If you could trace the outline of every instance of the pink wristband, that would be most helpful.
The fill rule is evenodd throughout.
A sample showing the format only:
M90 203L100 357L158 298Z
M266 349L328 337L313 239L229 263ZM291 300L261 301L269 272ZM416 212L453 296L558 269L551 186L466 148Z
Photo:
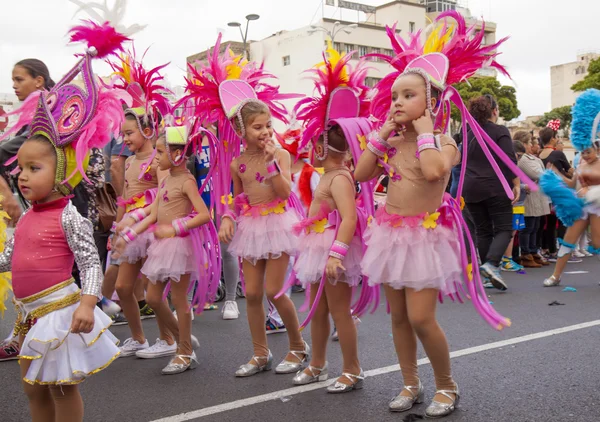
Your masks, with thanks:
M269 161L271 162L266 163L267 173L267 179L274 177L280 174L280 170L278 164L276 160Z
M121 235L124 240L128 244L132 242L137 238L138 234L130 227L126 227L123 231Z
M130 213L129 217L133 219L136 223L142 221L146 216L143 210L141 209L137 209Z
M343 260L348 252L349 246L343 243L344 242L335 241L330 250L329 256Z
M176 236L180 237L184 237L188 235L189 234L189 230L187 226L187 218L182 218L173 221L172 224L176 234Z
M236 221L236 217L233 211L229 210L228 210L221 216L221 220L222 222L223 218L229 218L234 222Z

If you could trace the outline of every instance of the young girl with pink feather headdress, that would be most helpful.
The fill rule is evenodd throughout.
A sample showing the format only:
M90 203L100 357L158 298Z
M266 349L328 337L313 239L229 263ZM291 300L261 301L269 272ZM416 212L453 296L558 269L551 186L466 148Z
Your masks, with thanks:
M196 116L202 121L217 122L222 141L212 146L215 150L210 157L217 157L216 173L213 178L215 210L221 219L219 234L221 241L229 244L229 252L243 260L248 319L254 348L253 358L237 370L236 377L246 377L271 369L273 358L267 344L263 303L264 291L278 310L287 329L290 351L275 370L277 374L295 373L309 357L310 348L303 340L299 330L299 322L293 302L285 295L275 299L275 295L281 290L290 256L297 252L297 239L292 232L292 226L299 221L299 215L291 202L290 169L290 156L285 150L276 147L273 137L272 117L285 121L286 110L278 101L297 96L280 94L278 87L267 84L264 79L273 78L259 64L247 62L240 57L235 57L228 48L220 56L220 34L214 50L208 58L208 64L198 70L190 65L192 77L186 86L190 94L181 101L194 100ZM229 191L233 179L233 209L229 209ZM240 154L242 139L246 149Z
M300 148L313 144L315 165L324 169L308 212L308 217L294 228L301 239L300 253L294 266L296 277L306 287L310 289L311 309L303 327L310 321L313 353L309 366L296 374L293 380L294 384L301 385L328 380L328 364L326 360L326 351L330 331L329 314L333 317L337 330L343 357L342 375L326 390L330 393L343 393L362 388L364 375L359 363L356 327L352 315L352 288L358 286L361 279L360 263L363 251L356 197L355 183L347 164L349 155L360 156L359 137L367 135L372 128L368 118L370 102L366 99L368 88L364 85L367 69L364 62L360 62L353 70L348 63L354 54L341 55L330 46L324 54L324 62L309 70L314 75L316 96L300 100L296 108L298 119L303 123L304 131ZM365 291L371 290L365 283Z
M489 148L518 176L535 187L488 136L468 113L458 93L450 84L463 81L484 66L491 66L507 73L496 61L497 49L505 40L489 46L481 46L483 31L479 32L473 27L467 28L464 19L458 12L443 12L436 20L431 33L423 45L420 30L405 41L396 35L395 26L387 29L396 57L377 55L397 69L378 84L371 111L380 122L380 130L369 137L368 149L359 161L355 173L357 180L364 181L377 178L384 172L390 175L386 205L379 208L366 236L368 247L362 262L362 269L372 285L383 284L392 317L393 336L405 385L400 394L388 404L391 411L404 412L423 400L424 390L417 373L416 338L420 339L431 362L436 382L436 395L425 411L427 417L443 417L454 411L459 401L459 390L451 375L448 345L444 334L435 317L436 301L446 295L461 302L464 294L462 280L476 309L489 324L498 329L511 325L510 321L497 313L489 303L482 285L477 264L470 273L463 236L465 231L472 256L476 256L474 245L463 220L459 203L445 192L451 168L460 162L460 154L454 141L443 133L448 127L451 101L462 113L464 136L469 125L503 183L507 196L512 197L512 192L490 153ZM461 179L458 197L463 188ZM463 159L463 175L466 163Z
M192 318L191 309L194 305L201 313L204 305L214 298L219 282L221 264L218 238L208 210L200 195L195 178L186 167L187 158L201 149L202 137L215 135L200 127L194 119L186 119L183 125L166 127L165 131L159 136L156 148L159 169L170 173L161 181L156 198L151 206L135 210L130 216L139 224L124 229L123 234L115 246L115 250L120 250L146 232L152 232L155 238L148 247L148 256L141 271L151 282L148 288L147 300L168 330L177 340L177 354L162 371L163 374L177 374L196 367L197 359L193 347L199 345L191 331ZM171 300L177 313L177 320L163 301L168 282L170 286ZM188 294L196 286L192 307L188 301Z
M119 90L99 87L91 66L93 57L101 58L120 50L123 42L129 40L106 22L102 26L90 21L71 29L71 41L85 41L88 48L76 65L51 89L29 97L17 112L21 116L16 126L30 125L30 135L18 151L19 188L32 207L23 214L16 227L14 237L8 241L0 257L1 272L12 271L12 281L18 316L14 331L21 343L20 366L24 389L28 398L32 421L58 420L68 422L83 422L83 403L77 384L108 366L119 355L118 340L107 330L112 321L95 305L101 297L102 271L91 223L79 214L69 199L75 186L86 179L85 173L91 148L102 148L118 130L123 118L121 104L129 96ZM81 290L75 283L71 275L74 261L80 270ZM84 87L71 83L79 74L82 78Z
M125 184L122 197L118 198L118 207L113 239L113 243L128 233L127 229L139 221L139 212L150 206L156 197L159 181L166 175L160 173L154 147L163 123L163 117L171 111L169 101L164 95L166 89L160 84L163 78L159 72L166 64L147 71L142 64L135 59L134 52L109 63L115 71L116 77L112 85L126 90L133 98L132 107L125 109L125 119L121 128L124 144L134 154L127 159L125 165ZM116 287L122 309L131 332L131 337L125 340L121 348L121 357L136 356L143 358L155 358L174 354L177 349L174 334L167 330L160 317L168 312L168 306L164 301L157 305L162 309L153 309L158 318L159 337L154 345L150 346L146 338L141 324L140 309L135 294L137 283L149 284L145 276L138 277L149 247L154 238L151 232L145 232L130 241L119 251L112 251L112 257L116 259L119 265Z

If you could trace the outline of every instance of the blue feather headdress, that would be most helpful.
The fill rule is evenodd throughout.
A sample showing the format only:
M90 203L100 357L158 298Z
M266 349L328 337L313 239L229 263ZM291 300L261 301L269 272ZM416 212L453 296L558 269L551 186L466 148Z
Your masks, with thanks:
M600 120L600 90L594 89L588 89L578 97L572 109L572 122L571 141L573 146L580 152L592 147L597 140L598 131Z

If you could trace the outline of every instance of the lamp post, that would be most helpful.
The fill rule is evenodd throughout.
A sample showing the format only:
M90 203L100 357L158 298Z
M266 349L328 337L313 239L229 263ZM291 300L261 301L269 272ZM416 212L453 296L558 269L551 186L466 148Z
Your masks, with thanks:
M337 20L333 25L331 30L324 27L315 25L311 25L307 33L311 34L317 32L324 32L330 37L332 44L337 34L341 31L346 32L344 33L349 34L358 27L358 24L354 23L353 24L343 25Z
M244 54L247 59L249 58L249 54L247 50L247 41L249 22L257 20L261 17L257 14L250 14L246 16L246 24L245 33L242 29L242 24L238 22L229 22L228 25L230 27L238 27L242 38L243 44L243 48Z

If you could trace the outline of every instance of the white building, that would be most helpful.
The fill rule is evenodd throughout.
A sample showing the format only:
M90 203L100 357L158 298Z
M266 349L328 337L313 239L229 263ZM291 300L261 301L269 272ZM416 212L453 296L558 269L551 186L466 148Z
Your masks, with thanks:
M576 99L579 94L571 90L572 85L585 78L588 73L589 62L600 57L598 53L588 53L578 55L576 61L568 63L552 66L550 70L551 76L551 108L574 105Z
M334 36L333 45L336 50L342 52L356 51L355 58L350 61L351 65L357 63L358 58L370 53L393 54L389 38L386 33L386 25L397 23L396 32L402 36L426 28L430 20L435 19L442 11L458 9L467 19L467 24L482 24L476 19L472 18L468 10L460 8L460 2L453 0L393 0L378 6L369 6L356 3L338 1L337 6L342 8L344 19L356 18L356 20L342 20L324 16L314 24L292 30L282 30L262 40L251 42L249 48L251 58L265 61L265 68L277 77L282 92L312 95L315 84L303 72L323 61L323 52L330 35ZM371 59L369 63L370 69L367 75L366 85L372 87L392 69L388 64L378 60ZM496 24L486 22L484 43L495 43ZM205 61L207 51L188 57L187 62ZM234 53L241 53L243 48L241 43L229 43ZM495 72L489 72L485 68L480 74L484 76L496 76ZM285 104L290 109L295 105L296 100L291 100ZM353 8L346 12L345 8Z
M0 93L0 136L10 127L11 123L15 123L17 116L10 118L3 115L6 113L8 113L20 107L20 103L16 95L12 94L4 93ZM6 122L8 125L4 127Z

